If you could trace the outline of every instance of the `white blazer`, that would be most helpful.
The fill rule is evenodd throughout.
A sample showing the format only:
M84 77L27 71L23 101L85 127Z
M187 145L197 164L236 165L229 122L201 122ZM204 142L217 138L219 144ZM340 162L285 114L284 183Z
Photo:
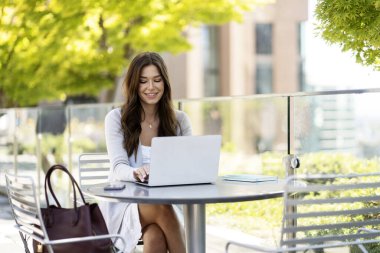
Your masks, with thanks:
M105 118L105 133L107 150L111 165L109 180L134 181L133 170L142 166L142 158L141 143L138 147L136 160L134 154L129 157L123 146L123 137L121 125L121 108L116 108L109 112ZM107 225L110 234L118 233L125 237L126 243L126 252L133 252L133 251L141 237L141 225L138 211L137 204L133 203L122 203L100 202L99 205ZM177 129L177 135L191 135L192 132L189 118L184 112L175 110L175 114L180 126ZM120 246L118 242L115 242L116 246Z

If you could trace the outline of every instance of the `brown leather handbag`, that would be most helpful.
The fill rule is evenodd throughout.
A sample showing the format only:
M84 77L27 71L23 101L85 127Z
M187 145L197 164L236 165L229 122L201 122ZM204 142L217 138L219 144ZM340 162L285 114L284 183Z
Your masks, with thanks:
M41 208L42 215L49 239L51 240L108 234L108 231L103 217L98 205L96 203L92 204L85 203L84 197L76 181L67 169L61 165L53 165L48 171L45 178L45 195L47 206L47 208ZM114 248L111 239L103 239L98 240L61 244L52 246L55 253L72 253L76 252L87 253L108 253L113 252ZM56 197L52 188L50 179L52 172L58 170L65 172L70 178L73 190L74 198L74 208L63 208ZM33 241L33 246L34 252L48 252L47 248L36 241ZM49 189L51 195L54 199L56 205L49 205L48 190ZM77 189L84 204L81 206L77 206Z

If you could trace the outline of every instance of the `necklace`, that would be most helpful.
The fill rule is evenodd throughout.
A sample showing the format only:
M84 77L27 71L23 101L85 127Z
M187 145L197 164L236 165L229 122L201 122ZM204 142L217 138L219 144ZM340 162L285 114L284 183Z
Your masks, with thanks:
M146 120L147 123L149 128L152 129L153 128L153 124L154 124L156 120L154 120L151 122L149 122Z

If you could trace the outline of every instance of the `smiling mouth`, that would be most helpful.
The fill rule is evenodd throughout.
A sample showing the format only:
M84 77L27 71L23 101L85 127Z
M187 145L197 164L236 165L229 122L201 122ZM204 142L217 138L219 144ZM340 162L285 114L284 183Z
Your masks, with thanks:
M146 97L150 98L154 98L159 94L157 93L144 93Z

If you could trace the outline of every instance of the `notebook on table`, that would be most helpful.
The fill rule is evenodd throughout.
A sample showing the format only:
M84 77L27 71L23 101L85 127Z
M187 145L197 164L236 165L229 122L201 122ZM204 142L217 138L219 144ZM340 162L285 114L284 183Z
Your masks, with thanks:
M279 179L275 176L262 175L244 174L232 174L230 175L226 175L222 177L224 180L231 181L251 182L258 182L275 181Z
M149 186L158 186L177 185L196 184L215 183L218 175L221 141L221 135L205 135L201 136L183 136L161 137L153 137L151 147L151 155L150 172L148 182L136 182L136 183Z

